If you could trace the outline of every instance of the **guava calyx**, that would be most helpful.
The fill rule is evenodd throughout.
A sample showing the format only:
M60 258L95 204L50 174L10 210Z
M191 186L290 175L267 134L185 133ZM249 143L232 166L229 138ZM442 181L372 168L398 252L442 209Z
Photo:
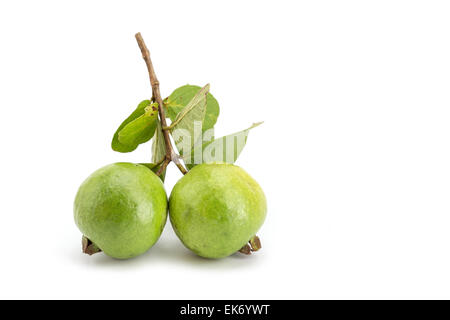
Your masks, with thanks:
M261 242L258 236L255 235L255 236L250 239L247 245L246 243L239 251L239 252L244 254L249 255L253 252L255 252L262 248L261 243Z
M251 251L253 252L257 251L262 248L261 242L258 236L256 235L251 239L250 239L249 243L251 247Z
M250 255L251 253L251 246L250 248L249 244L245 244L239 251L241 253L246 255Z
M98 246L94 244L91 240L84 236L82 236L82 252L89 255L93 255L94 254L102 251Z

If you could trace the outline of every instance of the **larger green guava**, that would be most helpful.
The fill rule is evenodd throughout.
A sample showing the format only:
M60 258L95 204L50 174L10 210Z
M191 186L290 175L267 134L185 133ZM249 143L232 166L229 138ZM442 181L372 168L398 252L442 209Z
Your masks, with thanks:
M74 205L74 216L76 224L83 234L106 254L114 258L125 259L134 257L145 252L158 240L165 225L167 217L167 196L160 178L145 166L131 163L115 163L106 166L96 171L83 182L78 191Z
M177 235L185 246L200 256L208 258L220 258L228 256L240 250L256 233L263 224L266 214L266 198L261 188L256 181L238 166L220 163L196 165L193 169L177 182L171 193L169 203L169 214L171 223Z

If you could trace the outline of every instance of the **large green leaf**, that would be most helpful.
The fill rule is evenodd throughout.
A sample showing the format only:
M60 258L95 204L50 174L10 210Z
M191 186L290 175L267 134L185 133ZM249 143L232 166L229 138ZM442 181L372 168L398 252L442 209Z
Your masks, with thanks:
M186 106L177 114L171 125L171 133L174 139L175 144L179 152L181 153L185 150L191 150L197 140L202 139L202 131L200 127L205 116L206 108L206 96L209 90L209 84L199 90Z
M124 120L116 131L113 137L111 144L111 146L114 151L123 152L130 152L136 149L137 146L132 146L124 144L119 141L119 132L129 123L133 121L141 116L145 113L145 108L149 106L151 104L150 100L145 100L140 103L130 116Z
M180 112L193 98L201 88L201 87L193 85L186 85L176 89L169 97L165 99L166 114L173 122L177 116ZM203 131L213 128L216 122L220 112L219 105L217 101L212 94L208 92L206 102L206 110L204 119L202 125Z
M135 149L138 145L146 142L151 139L155 132L157 126L158 112L158 104L154 103L146 107L144 114L143 114L134 120L125 125L125 127L119 131L118 135L118 139L121 144L128 146Z
M183 158L189 170L199 163L218 162L234 163L237 159L242 151L247 141L249 131L262 123L262 122L254 124L249 128L239 132L235 133L210 141L196 144L189 154L183 157Z

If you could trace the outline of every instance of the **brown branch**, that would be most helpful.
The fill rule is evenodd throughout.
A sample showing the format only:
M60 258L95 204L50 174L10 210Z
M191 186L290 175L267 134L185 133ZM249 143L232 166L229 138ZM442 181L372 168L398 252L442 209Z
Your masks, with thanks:
M171 143L169 132L167 125L164 108L163 101L161 97L159 86L159 82L156 76L150 56L150 53L140 33L136 33L135 37L142 53L142 56L147 66L148 71L151 85L152 89L152 99L158 103L159 109L159 115L164 138L165 142L166 150L166 154L165 159L163 163L157 173L158 175L161 174L170 162L173 161L184 175L187 171L180 162L178 156L175 152Z
M170 161L166 157L160 167L156 173L159 177L162 173L167 167Z

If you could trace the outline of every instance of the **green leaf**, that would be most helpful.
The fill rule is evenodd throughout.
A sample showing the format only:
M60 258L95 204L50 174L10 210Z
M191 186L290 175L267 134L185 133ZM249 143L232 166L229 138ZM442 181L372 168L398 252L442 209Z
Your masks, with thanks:
M128 146L135 149L138 145L146 142L151 139L154 134L157 125L158 113L158 104L154 103L146 107L144 114L143 114L134 120L130 122L123 127L118 134L118 139L121 144Z
M180 112L193 98L197 94L201 87L193 85L186 85L176 89L165 101L166 115L174 122L177 116ZM203 131L213 128L216 122L220 112L219 105L217 101L212 94L208 92L206 102L206 110L205 115L202 126Z
M184 150L191 150L197 140L198 141L202 136L202 130L200 130L200 126L202 123L205 116L206 108L206 95L209 90L209 84L200 89L187 105L179 112L171 125L171 133L174 139L175 144L180 153Z
M151 170L156 174L157 173L159 169L162 164L163 163L158 164L152 163L141 163L139 164L145 166ZM166 170L164 170L159 177L164 182Z
M125 119L116 131L113 137L111 144L111 146L114 151L123 152L130 152L136 149L137 146L132 146L124 144L119 141L119 132L129 123L143 115L145 112L145 108L149 106L151 104L150 100L143 100L137 107L129 117Z
M157 126L154 138L153 137L152 152L152 162L155 163L159 163L164 159L166 152L166 150L164 138L162 130L160 121L158 119L157 124Z
M166 151L165 147L165 143L163 134L161 124L159 120L157 120L157 126L155 134L153 139L152 150L152 160L153 164L162 163L165 157ZM166 172L166 170L165 170L161 173L160 177L162 181L164 181ZM154 170L152 169L156 174L157 170L158 172L159 166Z
M189 154L183 157L184 160L188 169L192 168L196 165L201 163L218 162L234 163L237 159L242 151L247 141L248 134L250 130L262 124L262 122L254 124L249 128L239 132L235 133L210 141L195 145Z

